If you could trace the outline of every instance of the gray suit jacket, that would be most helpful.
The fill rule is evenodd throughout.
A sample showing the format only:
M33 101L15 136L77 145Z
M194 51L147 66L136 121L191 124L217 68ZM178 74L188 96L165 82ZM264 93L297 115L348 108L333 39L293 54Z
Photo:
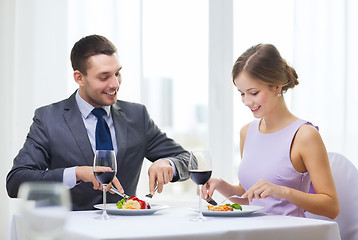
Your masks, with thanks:
M10 197L17 197L18 190L21 183L29 181L50 181L63 182L63 169L75 166L92 166L94 155L81 115L76 102L74 93L68 99L37 109L31 127L24 145L14 160L13 166L7 177L6 187ZM171 181L186 180L189 175L187 168L189 155L182 147L166 136L154 123L143 105L121 101L117 101L117 103L111 106L111 111L115 129L118 148L117 161L118 172L117 177L127 194L135 195L144 157L151 161L163 158L170 158L174 163L178 173ZM71 189L73 210L83 210L92 209L95 204L102 203L102 191L92 190L92 183L83 182ZM107 194L107 202L115 203L121 198L117 195Z

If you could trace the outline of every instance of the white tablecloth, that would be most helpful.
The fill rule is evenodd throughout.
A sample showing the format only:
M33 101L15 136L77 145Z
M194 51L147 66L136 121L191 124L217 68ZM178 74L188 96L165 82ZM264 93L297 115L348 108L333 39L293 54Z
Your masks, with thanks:
M133 240L146 239L169 239L173 240L186 239L199 239L208 240L213 239L228 240L235 239L256 240L260 239L285 240L289 239L292 240L312 239L317 240L340 240L339 231L337 223L320 220L274 215L254 214L244 217L208 217L210 221L204 222L194 222L189 220L197 214L185 208L174 207L161 210L152 215L140 216L131 216L111 215L112 219L105 221L100 221L95 219L102 211L89 211L71 212L68 217L64 233L63 239L74 239L78 240L85 239L129 239ZM15 214L7 237L10 240L18 240L16 215Z

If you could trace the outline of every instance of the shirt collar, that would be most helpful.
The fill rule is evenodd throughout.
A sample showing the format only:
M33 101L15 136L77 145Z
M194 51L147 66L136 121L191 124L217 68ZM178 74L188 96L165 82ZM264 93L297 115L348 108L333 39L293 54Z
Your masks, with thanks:
M79 94L79 93L78 89L75 96L77 104L81 113L84 118L87 118L91 112L95 107L94 107L83 99ZM102 108L106 111L106 115L109 116L110 114L110 106L102 106Z

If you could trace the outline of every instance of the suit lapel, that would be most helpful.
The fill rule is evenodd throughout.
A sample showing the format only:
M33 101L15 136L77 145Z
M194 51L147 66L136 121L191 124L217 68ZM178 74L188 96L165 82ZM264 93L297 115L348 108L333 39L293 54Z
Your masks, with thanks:
M93 165L93 161L94 155L90 142L87 135L87 132L82 119L81 114L78 108L75 98L75 93L68 99L68 103L64 110L65 110L64 115L65 120L72 133L72 134L76 141L79 149L80 149L83 155L84 161L79 162L84 165L92 166Z
M127 123L125 114L121 111L121 109L118 104L117 102L116 104L112 105L111 111L115 130L117 144L117 148L118 150L117 154L118 170L120 167L120 163L121 165L124 155L125 157L125 152L127 148Z

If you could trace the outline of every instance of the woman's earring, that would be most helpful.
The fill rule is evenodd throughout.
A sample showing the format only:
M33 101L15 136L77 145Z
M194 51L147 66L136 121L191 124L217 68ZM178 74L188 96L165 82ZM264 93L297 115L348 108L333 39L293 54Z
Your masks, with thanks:
M277 97L281 97L282 95L283 94L279 93L278 92Z

